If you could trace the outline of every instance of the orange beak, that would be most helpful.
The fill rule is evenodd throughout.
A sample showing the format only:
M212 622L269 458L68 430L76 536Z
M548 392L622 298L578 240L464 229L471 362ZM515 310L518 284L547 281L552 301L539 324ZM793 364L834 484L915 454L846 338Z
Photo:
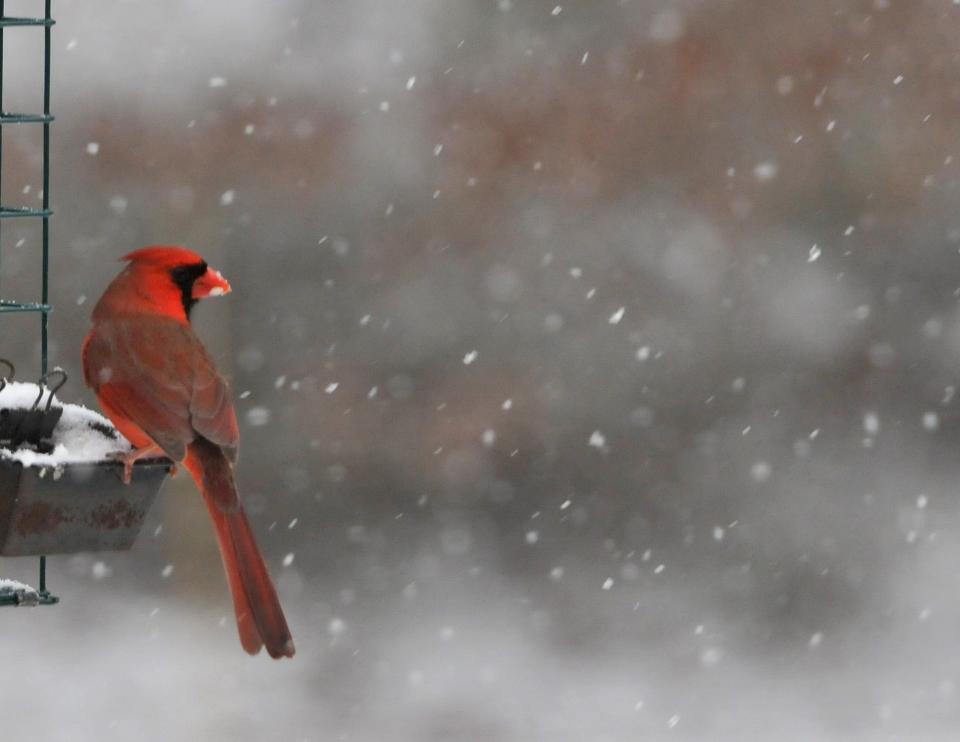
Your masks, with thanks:
M230 293L232 289L229 282L222 276L220 272L212 268L208 268L204 274L197 278L193 285L192 294L193 299L200 299L212 296L220 296Z

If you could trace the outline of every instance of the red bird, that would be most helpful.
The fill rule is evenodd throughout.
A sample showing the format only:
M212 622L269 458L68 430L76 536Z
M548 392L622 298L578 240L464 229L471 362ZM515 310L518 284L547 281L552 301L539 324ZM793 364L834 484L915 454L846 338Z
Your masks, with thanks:
M295 647L276 593L239 498L232 470L239 443L238 425L227 385L189 323L191 310L198 300L230 292L230 284L198 255L182 247L147 247L124 256L129 265L110 284L92 312L93 326L84 341L82 355L85 382L93 389L104 412L135 449L123 457L124 481L129 482L134 461L145 456L166 455L175 462L183 462L201 491L214 524L234 604L241 644L248 653L256 654L264 645L272 658L293 657Z

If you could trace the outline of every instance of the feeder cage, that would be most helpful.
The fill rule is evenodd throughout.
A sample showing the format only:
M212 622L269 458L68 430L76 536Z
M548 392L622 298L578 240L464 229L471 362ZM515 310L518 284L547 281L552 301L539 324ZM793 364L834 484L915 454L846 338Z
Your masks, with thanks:
M15 373L12 363L0 360L8 373L0 378L0 450L0 495L0 556L39 556L39 590L20 583L0 579L0 606L55 604L60 600L47 590L46 554L129 549L140 531L145 516L172 464L166 459L138 460L129 486L122 482L122 465L113 460L70 460L47 465L41 455L53 452L55 433L64 422L65 409L53 395L66 381L66 374L58 369L48 373L49 258L50 236L50 126L51 32L54 21L51 15L51 0L45 0L43 18L8 17L5 12L4 0L0 0L0 184L3 176L3 126L39 123L42 127L42 203L40 209L0 204L0 221L11 218L40 220L42 225L40 302L23 302L0 299L0 313L34 313L39 315L41 375L33 404L3 408L2 392ZM3 105L4 31L12 27L37 27L43 31L43 113L7 113ZM117 440L117 432L101 418L85 410L86 417L71 420L74 426L88 426L83 432ZM3 455L24 450L31 452L27 456Z

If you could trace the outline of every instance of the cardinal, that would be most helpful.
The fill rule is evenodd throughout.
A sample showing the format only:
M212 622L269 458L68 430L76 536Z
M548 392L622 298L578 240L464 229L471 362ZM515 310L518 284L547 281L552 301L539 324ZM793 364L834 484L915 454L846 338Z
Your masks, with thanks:
M144 457L164 455L185 466L200 489L213 522L233 601L241 644L248 653L257 654L264 645L272 658L293 657L294 644L274 586L238 496L233 470L240 434L228 387L190 324L190 314L197 301L231 292L230 283L195 253L184 248L155 246L138 250L121 258L128 264L108 287L92 312L92 328L83 342L82 359L85 383L94 391L104 412L134 448L121 456L124 481L129 483L135 461Z

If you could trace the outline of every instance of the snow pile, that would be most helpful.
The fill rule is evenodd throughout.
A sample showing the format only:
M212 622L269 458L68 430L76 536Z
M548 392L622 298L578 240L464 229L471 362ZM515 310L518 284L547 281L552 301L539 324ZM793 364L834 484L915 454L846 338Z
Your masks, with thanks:
M24 583L14 580L0 578L0 597L6 597L10 595L18 595L18 605L26 605L30 606L35 605L39 602L39 594L36 589Z
M25 466L48 467L57 467L65 464L106 460L114 454L130 451L130 445L105 417L80 405L61 403L55 396L52 405L63 407L63 414L55 428L50 442L54 448L48 453L42 453L25 446L12 451L0 447L0 458L19 462ZM8 382L0 393L0 409L20 409L33 407L40 391L39 385L31 383ZM51 392L45 389L38 407L45 408Z

